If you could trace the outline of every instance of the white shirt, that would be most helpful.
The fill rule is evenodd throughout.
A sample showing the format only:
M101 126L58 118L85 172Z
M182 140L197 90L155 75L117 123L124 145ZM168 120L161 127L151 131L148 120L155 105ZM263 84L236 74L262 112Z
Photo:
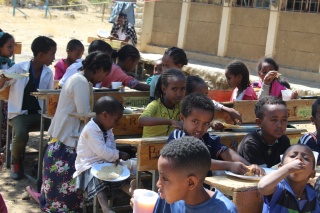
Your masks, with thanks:
M11 119L19 115L23 114L27 114L27 110L21 110L23 101L24 90L29 80L29 77L23 77L25 78L16 79L12 79L8 82L6 82L2 88L1 87L0 92L4 90L5 88L6 87L10 85L9 97L8 102L8 115L9 119ZM44 64L40 78L39 87L39 89L52 89L53 87L53 73L51 69L45 65ZM30 63L30 61L25 61L27 62L22 62L14 65L5 72L12 73L29 73ZM39 101L39 105L41 108L42 104L42 102L40 99Z
M60 94L56 112L53 118L50 126L48 132L52 137L57 139L66 145L71 147L75 147L78 139L77 138L80 134L82 128L80 125L80 120L77 118L69 116L69 113L86 113L90 112L90 93L92 93L92 86L83 75L77 73L70 77L69 79L63 87Z
M116 144L114 140L114 136L111 128L107 132L108 136L105 142L104 134L98 125L91 119L86 125L81 133L77 147L77 155L75 163L76 172L73 175L74 178L90 168L99 162L113 162L119 159L119 152L116 148Z
M123 27L120 27L118 31L117 32L118 38L119 40L123 40L124 41L127 37L124 32L125 31L122 32ZM130 38L128 42L127 41L128 44L133 45L132 41Z
M59 85L62 87L71 76L79 72L79 70L82 66L82 61L84 60L80 59L77 59L76 61L67 68L65 73L61 79L60 78Z

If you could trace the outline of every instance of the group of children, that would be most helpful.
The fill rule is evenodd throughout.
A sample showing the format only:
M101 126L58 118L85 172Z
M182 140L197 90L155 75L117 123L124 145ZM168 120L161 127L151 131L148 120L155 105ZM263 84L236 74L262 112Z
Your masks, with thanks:
M262 79L261 92L257 95L250 83L248 69L241 61L234 61L226 67L225 75L228 83L234 90L231 100L258 100L254 110L259 130L248 134L243 140L238 149L238 153L221 144L219 137L207 133L208 129L213 126L214 110L225 110L235 122L241 121L240 113L231 108L228 108L208 98L208 85L198 76L186 76L180 69L189 62L185 53L181 48L173 47L166 50L162 59L155 64L158 72L149 83L155 92L149 96L152 100L139 119L139 124L144 127L142 137L168 136L168 143L161 152L158 163L159 179L157 184L160 196L155 208L155 212L237 212L236 207L216 189L208 190L203 188L204 179L213 170L227 170L239 174L243 174L249 171L256 175L265 175L264 167L271 167L278 164L280 168L260 181L259 189L264 196L265 205L263 211L270 212L286 209L297 211L320 212L315 191L307 185L307 181L314 176L316 163L311 149L304 145L290 146L290 140L285 136L288 114L285 102L275 96L281 96L281 89L290 88L287 83L276 77L278 67L272 58L264 59L259 65L259 75ZM123 115L123 105L114 98L106 96L101 98L92 107L92 86L110 86L111 81L122 81L124 85L140 90L150 90L149 86L128 75L134 68L140 58L139 50L130 45L123 46L117 53L118 64L112 63L112 48L105 42L98 40L91 43L89 47L89 55L82 61L84 47L79 40L71 40L67 46L67 58L57 62L55 77L48 67L54 60L57 46L52 39L42 36L35 39L31 46L34 56L32 60L14 65L9 59L12 55L12 36L2 40L6 33L0 32L0 56L2 69L11 68L6 71L12 73L29 73L29 78L10 79L2 75L0 79L0 89L10 85L10 94L8 102L8 115L14 126L14 137L12 147L11 178L18 180L23 176L23 158L29 132L40 123L40 102L29 93L42 89L53 89L53 79L60 80L61 91L55 116L50 123L46 122L48 132L52 138L48 145L44 158L44 168L41 192L37 192L31 187L27 187L28 193L39 203L42 210L49 212L82 212L83 200L87 205L96 195L104 212L112 212L107 202L107 190L129 186L128 180L114 184L98 180L90 172L93 165L101 161L114 162L120 159L126 160L130 157L127 153L117 150L112 129ZM83 129L79 136L79 131L82 127L79 120L66 115L73 113L84 113L93 111L97 114ZM317 132L301 137L300 143L309 145L313 150L320 151ZM320 100L317 100L312 108L312 122L320 129Z

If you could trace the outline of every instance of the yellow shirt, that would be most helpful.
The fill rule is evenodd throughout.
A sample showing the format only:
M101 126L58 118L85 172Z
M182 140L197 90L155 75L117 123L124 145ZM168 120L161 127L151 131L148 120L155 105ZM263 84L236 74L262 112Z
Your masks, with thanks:
M161 102L159 97L159 99L155 100L148 104L147 108L144 111L141 116L142 117L149 117L164 118L176 120L178 121L179 120L180 108L180 104L176 105L173 109L169 109L164 106ZM168 136L175 128L171 126L167 125L159 125L157 126L144 126L143 129L143 133L142 137L147 137L164 136Z

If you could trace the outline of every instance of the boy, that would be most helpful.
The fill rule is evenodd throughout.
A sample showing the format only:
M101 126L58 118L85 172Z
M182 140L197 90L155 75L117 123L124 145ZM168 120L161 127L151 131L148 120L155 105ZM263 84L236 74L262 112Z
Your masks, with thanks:
M193 137L184 137L173 141L166 145L160 152L160 156L158 163L159 179L157 183L158 190L160 195L155 206L154 213L182 213L186 212L193 213L203 212L230 213L235 213L237 210L233 203L215 188L210 191L203 188L203 183L210 166L210 153L204 144L199 140Z
M220 143L220 137L212 135L210 135L207 131L214 116L214 105L212 101L206 95L193 93L185 97L182 103L180 115L180 119L182 123L183 130L175 130L169 135L168 142L175 139L188 135L189 136L193 136L199 139L206 145L210 152L211 158L212 158L210 170L228 170L234 173L239 174L244 174L249 171L249 163L235 152ZM264 171L256 165L251 165L252 171L255 174L260 175L258 174L264 175Z
M316 131L313 133L307 133L300 138L298 142L300 144L304 144L310 147L312 150L317 152L320 153L320 140L318 140L320 137L320 98L319 98L313 103L312 108L312 116L310 119L313 125L314 124L316 128ZM319 164L320 162L320 155L319 155L317 160L317 164Z
M150 101L154 100L155 94L156 84L162 73L162 59L158 59L155 64L154 67L154 75L148 78L146 81L147 84L150 85ZM153 80L154 79L156 80Z
M8 102L8 117L12 122L14 130L14 135L12 145L12 154L11 171L10 175L12 179L18 180L22 178L23 174L23 161L25 149L29 136L29 132L33 129L40 128L40 123L41 117L39 113L41 110L41 101L38 101L36 97L31 95L30 92L35 92L39 89L52 89L53 85L53 71L48 67L54 60L57 47L56 43L50 38L43 36L38 36L32 43L31 47L34 57L31 61L23 62L16 64L6 71L9 73L19 73L24 74L28 73L30 77L26 77L18 79L11 79L1 76L0 81L0 87L2 91L6 85L4 86L5 82L9 81L10 86L11 84ZM49 126L50 122L46 118L45 125L46 130Z
M271 213L275 212L288 213L299 212L320 213L320 208L316 196L316 194L312 187L308 184L308 180L315 177L315 159L312 151L308 146L300 144L296 144L287 149L284 154L280 164L279 169L267 175L261 179L258 185L258 188L261 194L264 195L264 200L263 213Z
M286 103L277 97L272 96L268 96L261 99L256 103L255 108L256 122L260 129L246 135L240 144L238 151L239 154L250 163L261 165L269 168L279 163L280 163L280 155L284 153L290 145L290 141L288 137L284 134L286 130L287 124L288 114L286 106Z

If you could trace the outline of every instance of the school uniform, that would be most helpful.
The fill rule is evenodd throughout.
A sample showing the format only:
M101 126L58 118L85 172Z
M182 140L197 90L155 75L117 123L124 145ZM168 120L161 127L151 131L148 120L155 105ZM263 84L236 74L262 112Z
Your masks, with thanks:
M313 133L307 133L305 134L299 139L298 144L304 144L310 147L312 150L317 152L320 153L320 141L317 139L315 134ZM320 161L320 156L319 154L317 161L318 165Z

